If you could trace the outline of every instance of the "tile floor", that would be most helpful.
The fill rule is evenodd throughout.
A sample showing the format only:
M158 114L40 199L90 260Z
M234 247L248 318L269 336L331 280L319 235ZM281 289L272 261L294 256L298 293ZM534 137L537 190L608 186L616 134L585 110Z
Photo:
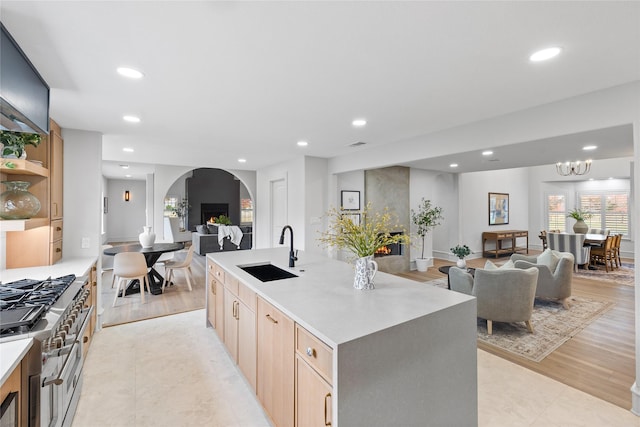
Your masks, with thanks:
M100 427L104 426L131 427L154 426L266 427L270 425L251 391L231 362L222 345L212 330L205 328L204 309L190 312L106 328L95 335L85 364L83 389L72 427ZM478 351L479 427L522 426L549 427L582 426L640 427L640 418L625 410L482 351Z

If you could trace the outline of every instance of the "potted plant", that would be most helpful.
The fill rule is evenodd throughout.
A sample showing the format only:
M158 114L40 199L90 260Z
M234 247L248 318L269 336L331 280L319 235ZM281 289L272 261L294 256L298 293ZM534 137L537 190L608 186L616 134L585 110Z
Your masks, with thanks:
M585 211L578 209L574 209L566 216L577 220L573 227L574 233L579 234L586 234L589 228L585 221L587 219L591 218L591 214Z
M41 143L41 136L40 134L5 131L0 131L0 143L2 146L1 157L8 158L26 158L26 153L25 146L30 145L36 147Z
M429 258L425 258L424 254L425 244L425 238L428 232L440 223L443 218L442 214L443 210L441 207L436 207L431 205L431 201L423 198L422 199L417 211L411 210L411 215L413 223L417 226L417 235L419 236L421 244L421 256L416 259L416 264L417 270L422 272L427 271Z
M390 234L394 231L403 231L386 207L382 213L371 213L371 207L370 203L361 211L362 221L355 223L350 216L334 208L327 213L329 221L328 229L320 234L319 242L325 246L348 251L355 257L355 268L354 289L373 289L373 278L377 270L377 263L372 259L377 250L391 244L408 243L409 237L406 233L396 234Z
M456 264L458 268L464 268L466 267L466 263L464 259L467 256L471 254L471 252L470 248L466 245L456 245L455 247L451 248L450 247L451 252L459 258Z

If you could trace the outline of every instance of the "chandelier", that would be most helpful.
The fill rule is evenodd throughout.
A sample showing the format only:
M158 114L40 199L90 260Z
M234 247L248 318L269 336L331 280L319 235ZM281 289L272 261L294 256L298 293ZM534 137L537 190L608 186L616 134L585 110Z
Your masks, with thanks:
M558 174L563 176L578 175L584 175L588 173L591 168L592 160L588 160L583 163L579 161L562 163L560 162L556 164L556 169Z

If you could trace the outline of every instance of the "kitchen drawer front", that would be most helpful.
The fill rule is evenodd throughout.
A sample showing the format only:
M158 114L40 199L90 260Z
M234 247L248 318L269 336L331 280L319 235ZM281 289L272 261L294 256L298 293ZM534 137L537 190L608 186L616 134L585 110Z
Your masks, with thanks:
M52 242L50 245L50 264L54 264L59 261L62 257L62 240L57 240L59 241Z
M51 221L51 225L50 230L51 231L50 242L54 242L62 239L63 227L63 221L61 220L54 220L56 221Z
M302 327L296 324L296 352L306 361L332 386L332 374L333 370L332 349Z
M251 290L245 285L241 282L238 281L238 294L237 294L239 298L249 309L255 313L256 311L257 298L256 293Z
M222 270L223 275L224 279L222 281L227 289L228 289L234 294L238 296L239 296L239 283L238 279ZM255 307L255 302L254 305Z
M214 263L212 263L213 267L213 273L216 278L220 283L224 283L225 281L225 272L221 267Z

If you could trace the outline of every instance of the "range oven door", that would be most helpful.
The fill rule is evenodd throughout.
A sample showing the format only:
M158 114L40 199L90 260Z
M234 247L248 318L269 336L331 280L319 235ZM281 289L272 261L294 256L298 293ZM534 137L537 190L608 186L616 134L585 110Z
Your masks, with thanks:
M70 425L78 402L82 381L83 354L82 347L82 341L84 333L89 324L90 315L92 308L84 310L81 320L81 326L75 335L75 339L69 344L58 350L54 351L55 355L49 356L43 366L43 382L41 394L41 426L52 427L59 427Z

